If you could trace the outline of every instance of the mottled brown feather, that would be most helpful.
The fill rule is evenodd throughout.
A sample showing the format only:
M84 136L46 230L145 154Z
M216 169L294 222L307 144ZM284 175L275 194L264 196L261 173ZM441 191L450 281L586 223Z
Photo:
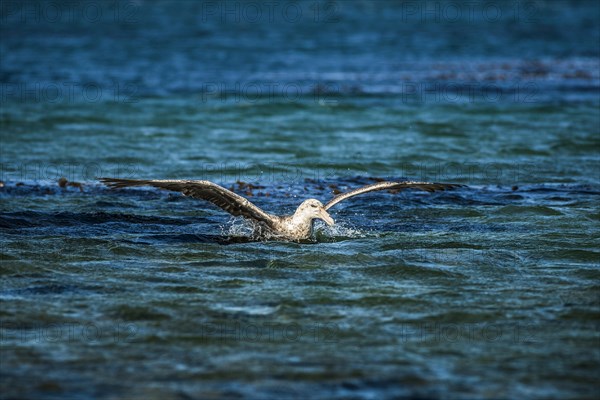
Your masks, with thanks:
M229 213L235 216L240 216L267 224L268 226L272 226L277 217L270 215L243 197L210 181L194 180L145 180L129 179L107 178L99 178L100 181L112 188L119 188L139 186L150 186L171 191L180 192L187 196L208 201L214 204Z
M336 204L342 201L360 194L374 191L385 190L390 190L399 191L405 189L417 189L432 192L453 189L457 187L463 187L464 185L457 184L443 183L419 182L412 181L394 182L387 181L385 182L379 182L365 186L337 195L324 206L324 209L327 210Z

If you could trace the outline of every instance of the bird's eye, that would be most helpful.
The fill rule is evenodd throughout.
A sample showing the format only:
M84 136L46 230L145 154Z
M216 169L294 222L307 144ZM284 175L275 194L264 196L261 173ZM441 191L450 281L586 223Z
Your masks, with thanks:
M311 207L317 207L317 205L315 204L311 204Z

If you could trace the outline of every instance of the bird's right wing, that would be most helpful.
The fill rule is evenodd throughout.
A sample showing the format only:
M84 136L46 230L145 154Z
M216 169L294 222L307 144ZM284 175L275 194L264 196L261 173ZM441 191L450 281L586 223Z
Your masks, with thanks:
M441 183L421 182L408 181L400 182L392 182L389 181L385 182L381 182L361 187L345 193L340 194L333 198L324 207L326 211L334 205L344 200L357 195L373 191L386 190L401 190L411 188L418 189L431 192L451 189L464 186L460 184Z
M245 198L229 190L209 181L197 180L145 180L129 179L107 178L99 178L100 181L112 188L120 188L138 186L150 186L166 190L180 192L187 196L208 201L216 205L227 212L235 216L240 216L249 219L263 222L270 226L274 223L274 216L268 214Z

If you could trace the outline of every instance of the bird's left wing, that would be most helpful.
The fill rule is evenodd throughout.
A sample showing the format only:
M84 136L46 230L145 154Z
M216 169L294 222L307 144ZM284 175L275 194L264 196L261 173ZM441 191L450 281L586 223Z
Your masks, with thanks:
M216 205L222 209L235 216L241 216L246 218L263 222L270 226L273 224L274 217L261 209L252 203L247 199L229 190L209 181L197 180L145 180L129 179L107 178L99 178L100 181L112 188L120 188L138 186L150 186L171 191L180 192L187 196L208 201Z
M385 182L380 182L358 188L348 192L337 195L324 206L325 210L344 200L357 195L373 191L386 190L398 190L409 189L409 188L422 190L430 192L447 190L466 186L460 184L442 183L420 182L411 181L397 182L392 182L389 181Z

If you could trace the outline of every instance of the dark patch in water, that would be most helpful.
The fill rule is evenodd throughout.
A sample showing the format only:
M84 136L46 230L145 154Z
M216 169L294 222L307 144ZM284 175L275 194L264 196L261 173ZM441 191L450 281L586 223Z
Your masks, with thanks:
M112 222L123 222L133 224L151 224L174 225L185 225L195 223L205 223L210 221L201 217L194 217L178 218L151 216L146 216L131 214L98 212L88 213L73 213L69 212L45 213L30 211L21 211L23 212L7 213L0 216L0 223L4 226L12 229L55 225L63 227L85 224L90 225L107 223Z
M116 318L121 319L126 321L130 321L153 320L153 321L170 319L170 316L145 306L127 305L121 305L112 309L110 313Z
M192 243L214 243L223 245L257 242L258 240L249 237L239 236L232 237L228 236L204 234L159 234L155 235L148 235L143 237L143 239L147 239L154 242L169 243L169 244ZM139 244L140 242L134 242L130 241L130 242Z
M82 288L72 285L50 284L47 285L33 286L21 289L17 289L13 290L5 291L6 294L21 295L38 295L59 294L72 293L81 290Z
M12 218L11 216L4 214L6 215L0 215L0 228L7 229L15 229L33 227L37 225L23 218Z

